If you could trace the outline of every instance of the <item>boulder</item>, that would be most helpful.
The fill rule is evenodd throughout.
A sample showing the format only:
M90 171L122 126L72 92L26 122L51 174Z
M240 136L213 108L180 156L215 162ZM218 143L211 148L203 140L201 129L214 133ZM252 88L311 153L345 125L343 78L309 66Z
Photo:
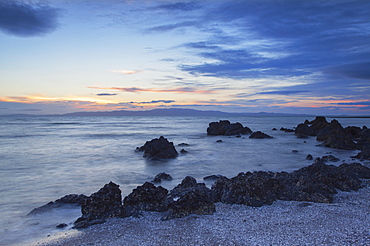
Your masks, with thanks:
M256 139L260 139L273 138L273 137L266 134L260 131L256 131L258 132L253 132L249 137L249 138Z
M321 159L322 162L329 162L327 161L334 162L338 162L339 160L339 159L332 155L327 155L329 156L323 156Z
M136 150L139 151L143 151L144 153L143 157L166 159L174 158L178 156L178 153L174 146L173 142L169 142L167 139L162 136L158 139L154 139L150 141L148 141L142 146L137 148Z
M167 220L175 218L181 218L190 215L190 214L205 215L213 214L216 211L214 202L213 202L211 190L203 184L196 184L190 187L182 187L184 188L180 194L180 197L175 201L169 205L169 209L168 213L163 216L161 220Z
M75 224L75 228L84 228L94 224L100 223L104 223L105 219L117 217L125 217L122 202L121 190L119 189L119 185L111 182L107 184L97 192L86 198L81 207L82 216L76 220Z
M167 197L169 191L161 186L156 187L156 186L149 182L145 182L142 186L139 186L132 191L129 195L124 198L123 202L125 209L127 215L137 214L140 211L157 211L162 212L168 210L168 205L173 201Z
M87 197L86 195L80 194L81 195L75 194L71 194L67 195L54 201L48 203L42 206L36 208L31 211L28 215L29 215L46 212L51 210L52 209L61 207L67 205L65 204L70 204L78 206L81 206L84 202Z
M172 176L164 172L157 174L152 182L155 183L161 183L162 180L171 181L173 180Z
M315 136L315 134L313 130L308 124L302 123L298 125L295 130L295 134L302 137L303 136Z
M231 124L230 121L226 120L221 120L218 122L213 122L209 123L209 127L207 129L207 134L210 135L224 135L229 136L234 135L245 134L249 134L252 132L248 127L244 127L241 123L235 123Z
M352 156L352 158L354 158L362 160L370 160L370 150L364 150L360 152L355 156Z
M313 160L313 156L310 154L309 153L306 157L306 160Z

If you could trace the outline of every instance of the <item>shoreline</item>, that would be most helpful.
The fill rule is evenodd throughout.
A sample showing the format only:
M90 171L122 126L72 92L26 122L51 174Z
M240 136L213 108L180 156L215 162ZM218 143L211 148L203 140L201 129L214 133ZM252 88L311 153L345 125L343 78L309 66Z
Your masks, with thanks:
M103 224L95 225L79 231L75 230L60 233L34 242L28 245L50 246L63 245L192 245L370 245L370 199L370 182L365 180L366 186L358 191L345 192L339 191L333 203L320 203L276 200L271 206L253 207L242 205L231 205L220 203L216 203L216 212L212 215L191 215L187 217L165 221L160 220L162 213L156 212L144 212L142 217L114 218Z

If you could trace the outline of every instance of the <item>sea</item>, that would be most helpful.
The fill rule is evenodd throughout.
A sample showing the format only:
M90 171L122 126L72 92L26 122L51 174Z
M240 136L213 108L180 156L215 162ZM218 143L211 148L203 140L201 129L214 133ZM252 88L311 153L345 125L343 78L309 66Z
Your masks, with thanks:
M80 208L71 206L52 209L43 213L28 215L31 210L69 194L81 194L90 195L111 181L119 185L123 197L129 194L133 189L147 181L151 181L157 173L165 172L173 176L173 181L164 181L160 184L168 190L179 184L184 177L191 176L202 182L205 176L221 174L230 178L241 172L254 171L283 171L290 172L313 163L305 158L309 153L315 158L330 154L336 156L341 161L329 164L338 165L344 162L354 162L351 156L356 155L358 151L339 150L316 146L320 143L313 137L306 139L299 139L292 133L280 131L280 127L293 128L307 119L312 121L315 117L209 117L119 116L114 117L106 116L95 117L91 116L0 116L0 245L28 245L36 240L58 233L72 230L73 222L81 215ZM163 136L173 143L178 151L184 149L188 152L170 160L150 160L143 157L143 153L134 151L145 142ZM237 136L208 136L206 132L209 122L228 120L232 123L238 122L256 131L261 131L272 136L272 139L250 139L247 135ZM344 126L370 126L370 118L342 118L338 121ZM55 226L65 222L68 226L60 230ZM183 143L189 144L185 146L177 146ZM209 187L213 184L205 182Z

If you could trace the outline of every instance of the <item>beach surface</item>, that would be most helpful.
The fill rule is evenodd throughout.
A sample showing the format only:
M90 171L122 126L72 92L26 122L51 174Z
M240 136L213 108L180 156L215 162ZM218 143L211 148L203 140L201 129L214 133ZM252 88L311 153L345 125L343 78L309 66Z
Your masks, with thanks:
M95 225L79 231L71 230L54 235L30 244L47 246L66 245L195 245L370 245L370 188L369 181L365 181L367 186L358 191L338 193L333 203L329 204L291 201L275 201L272 206L252 207L241 205L229 205L220 203L216 203L216 212L212 215L191 215L187 217L165 221L161 221L162 213L154 212L144 212L142 217L138 218L131 217L110 219L105 224Z

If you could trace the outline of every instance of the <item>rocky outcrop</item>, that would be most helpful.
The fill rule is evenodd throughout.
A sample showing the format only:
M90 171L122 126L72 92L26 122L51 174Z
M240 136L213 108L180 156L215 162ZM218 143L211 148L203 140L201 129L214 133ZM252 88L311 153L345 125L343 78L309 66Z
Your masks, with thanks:
M136 214L140 211L157 211L162 212L168 210L168 205L172 202L172 199L168 198L168 190L160 186L156 187L156 186L149 182L145 182L142 186L139 186L132 191L129 195L125 197L123 202L125 209L127 215L131 215Z
M31 211L28 215L29 215L46 212L51 210L52 209L61 207L66 205L69 204L80 206L83 204L87 197L86 195L80 194L81 195L75 194L70 194L54 201L48 203L42 206L36 208Z
M249 137L249 138L256 139L264 139L273 138L273 137L266 134L260 131L256 131L258 132L253 132Z
M352 156L352 158L354 158L362 160L370 160L370 150L364 150L360 152L355 156Z
M218 122L213 122L209 123L209 127L207 129L207 134L210 135L224 135L229 136L234 135L245 134L249 134L252 132L250 128L246 127L245 127L240 123L235 123L231 124L230 121L226 120L221 120Z
M144 157L152 158L167 159L174 158L178 156L178 153L174 146L173 142L169 142L167 139L162 136L158 139L154 139L150 141L148 141L142 146L137 148L136 151L143 151L144 153Z
M187 176L183 181L170 192L170 196L176 198L174 202L169 205L169 210L166 215L162 216L162 220L166 220L176 218L181 218L186 216L190 214L195 214L202 215L213 214L215 211L215 206L214 202L212 198L212 193L210 189L206 187L204 183L197 183L195 179L189 176Z
M97 192L86 198L83 203L81 207L82 216L76 220L75 224L75 228L84 228L94 224L104 223L106 219L111 218L118 217L122 217L126 216L123 209L121 191L118 184L111 182L107 184Z

